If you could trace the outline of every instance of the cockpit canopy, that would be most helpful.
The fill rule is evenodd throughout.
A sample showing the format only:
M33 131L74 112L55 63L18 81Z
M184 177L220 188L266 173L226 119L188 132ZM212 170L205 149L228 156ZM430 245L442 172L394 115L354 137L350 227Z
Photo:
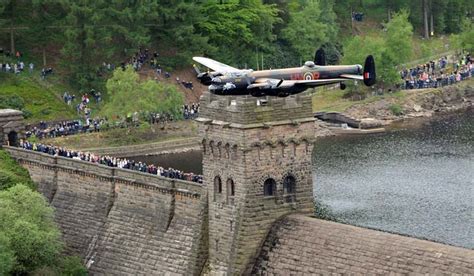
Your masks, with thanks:
M306 61L304 64L305 67L307 67L311 68L315 67L315 63L312 61Z

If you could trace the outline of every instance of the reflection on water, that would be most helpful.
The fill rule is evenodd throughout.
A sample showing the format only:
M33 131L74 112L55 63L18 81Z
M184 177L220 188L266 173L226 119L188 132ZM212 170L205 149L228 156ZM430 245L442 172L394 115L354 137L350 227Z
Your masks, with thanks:
M471 109L462 114L446 115L440 120L426 122L418 129L393 130L387 133L367 136L326 138L317 142L313 153L315 198L320 203L329 207L332 216L346 223L385 230L470 248L474 248L474 229L473 206L474 192L474 115Z

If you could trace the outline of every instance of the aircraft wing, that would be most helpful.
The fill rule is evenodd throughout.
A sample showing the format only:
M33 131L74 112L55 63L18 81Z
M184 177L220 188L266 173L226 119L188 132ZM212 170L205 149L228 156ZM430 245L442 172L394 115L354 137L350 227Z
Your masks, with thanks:
M341 76L340 74L340 77L350 79L360 80L364 80L363 76L361 75L346 74L342 74Z
M193 57L193 60L217 72L223 73L230 72L241 71L241 70L230 66L211 59L203 57Z
M295 86L302 86L313 87L326 85L335 83L339 83L348 80L344 78L335 78L333 79L328 79L306 80L290 80L268 79L258 79L252 84L247 87L247 89L257 88L274 89L280 89L289 88Z

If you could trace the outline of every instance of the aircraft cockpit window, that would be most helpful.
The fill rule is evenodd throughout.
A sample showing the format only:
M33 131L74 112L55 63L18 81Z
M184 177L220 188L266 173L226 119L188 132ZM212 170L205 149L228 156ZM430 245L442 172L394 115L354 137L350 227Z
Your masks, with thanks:
M315 63L312 61L306 61L304 65L306 67L310 67L311 68L315 67Z

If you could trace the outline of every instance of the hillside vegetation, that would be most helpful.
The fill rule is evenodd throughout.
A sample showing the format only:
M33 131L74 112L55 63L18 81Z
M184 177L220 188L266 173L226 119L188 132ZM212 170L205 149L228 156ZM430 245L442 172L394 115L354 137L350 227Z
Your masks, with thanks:
M76 115L72 108L64 103L58 93L49 88L43 86L33 79L28 77L16 76L8 74L0 74L0 108L15 108L23 111L27 122L37 122L41 120L47 121L54 120L64 120L76 117Z
M321 47L325 49L329 63L363 63L366 54L375 55L379 81L377 85L385 89L398 82L397 68L402 64L411 65L462 49L472 52L474 35L471 21L474 7L474 2L467 0L426 0L420 1L398 0L391 1L375 0L276 0L172 1L131 1L7 0L0 3L0 63L21 61L36 63L35 77L0 76L0 95L16 96L13 100L3 98L4 106L21 107L21 100L29 122L44 120L58 120L76 117L74 107L65 106L60 96L68 90L78 98L92 89L102 92L103 103L114 102L105 84L114 73L104 65L110 64L117 69L122 65L133 64L139 50L146 51L150 57L139 71L142 81L152 79L175 86L187 102L196 102L203 87L196 85L194 91L183 87L176 79L191 81L191 56L204 55L239 68L267 69L301 65L303 61L313 59L314 51ZM150 64L152 58L164 72L171 72L170 79L157 75ZM52 67L55 72L44 81L39 79L40 67ZM91 104L92 116L100 115L103 105ZM356 21L350 13L364 15Z

